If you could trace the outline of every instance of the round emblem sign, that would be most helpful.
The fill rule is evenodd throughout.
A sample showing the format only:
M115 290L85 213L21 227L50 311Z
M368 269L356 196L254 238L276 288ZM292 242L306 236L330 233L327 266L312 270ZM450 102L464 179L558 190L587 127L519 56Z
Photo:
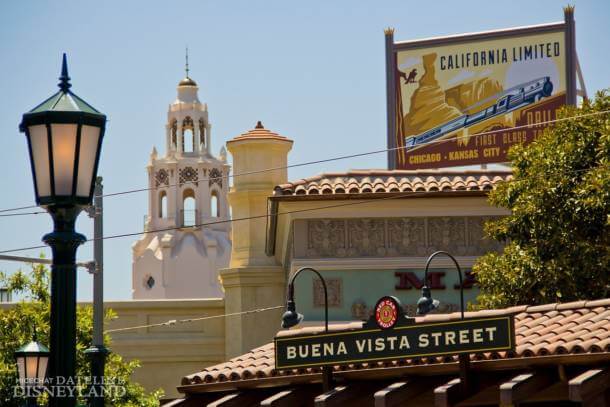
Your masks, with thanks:
M398 316L398 309L399 305L393 298L389 297L382 297L377 303L375 309L375 316L376 322L379 327L383 329L387 329L392 328L395 324L397 320Z

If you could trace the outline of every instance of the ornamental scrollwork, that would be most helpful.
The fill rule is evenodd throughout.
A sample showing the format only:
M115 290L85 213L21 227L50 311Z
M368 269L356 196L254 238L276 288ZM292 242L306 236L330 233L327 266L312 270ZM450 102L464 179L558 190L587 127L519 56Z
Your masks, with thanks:
M222 187L222 172L218 169L216 168L212 168L209 172L209 186L211 187L214 183L218 184L221 189Z
M351 219L318 219L306 220L307 240L302 255L307 258L320 258L333 257L337 258L378 257L424 257L437 250L445 250L457 256L478 256L493 251L502 251L503 243L485 237L484 226L485 222L497 218L492 216L468 217L450 217L371 218Z
M354 220L348 220L348 236L349 238L348 253L350 257L356 256L360 257L369 256L384 256L386 253L385 228L385 219L356 219Z
M179 184L183 184L187 182L192 182L196 184L197 184L198 179L198 175L197 170L192 167L184 167L186 168L179 169Z
M167 170L165 169L159 169L155 174L155 187L158 187L162 185L169 186L169 175Z
M193 130L194 128L194 124L192 119L190 116L186 116L184 120L183 121L182 128L183 126L183 131L187 129L189 129Z
M308 222L308 247L307 249L308 257L345 257L347 253L346 248L345 224L343 220L313 220Z

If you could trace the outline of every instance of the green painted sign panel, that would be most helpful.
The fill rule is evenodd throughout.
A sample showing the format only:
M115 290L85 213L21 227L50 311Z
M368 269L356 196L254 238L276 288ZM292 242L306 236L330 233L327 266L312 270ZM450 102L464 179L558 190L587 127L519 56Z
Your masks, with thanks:
M406 324L389 329L378 328L319 334L275 338L275 359L276 369L287 369L318 366L380 361L385 360L507 350L514 350L514 320L512 316L501 316L503 317L476 318L445 322L414 324Z

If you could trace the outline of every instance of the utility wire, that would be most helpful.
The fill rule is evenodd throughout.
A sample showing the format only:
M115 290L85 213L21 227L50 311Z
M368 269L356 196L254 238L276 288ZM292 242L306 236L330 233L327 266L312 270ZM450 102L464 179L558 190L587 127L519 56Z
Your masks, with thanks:
M108 197L165 188L180 186L189 183L201 182L213 180L226 179L275 171L305 166L355 158L410 148L406 146L402 146L346 155L328 158L283 166L273 167L257 170L233 174L222 175L218 177L213 177L203 178L197 181L188 181L183 183L171 184L166 186L143 188L106 194L102 197ZM534 125L524 125L512 127L508 129L499 129L452 138L448 138L421 143L417 147L435 144L440 144L457 140L470 138L476 136L486 135L543 125L579 118L592 116L606 113L610 113L610 109L605 111L596 112L575 116L550 120L538 123Z
M12 261L26 263L43 264L52 265L52 259L42 258L32 258L17 256L4 255L0 255L0 260L7 261ZM79 267L82 267L93 270L95 267L95 262L91 261L87 262L78 261L74 264ZM94 271L90 271L91 273Z
M181 183L164 186L135 189L105 194L101 197L110 197L165 188L167 188L207 181L233 178L243 176L275 171L292 168L354 158L406 149L410 148L407 146L396 147L365 152L305 162L283 166L273 167L264 169L233 174L222 175L218 177L209 177L200 179L196 181L188 181ZM532 125L524 125L512 127L508 129L500 129L466 135L462 136L429 141L418 145L418 147L434 144L440 144L457 140L470 138L476 136L486 135L543 125L603 114L610 113L610 109L604 111L596 112L545 121ZM33 208L38 207L35 205L0 210L1 213Z
M45 211L36 211L32 212L15 213L11 214L0 214L0 217L9 217L18 216L31 215L35 215L39 214L48 213Z
M86 243L98 240L103 240L137 236L145 234L184 229L197 228L219 224L248 220L264 218L269 218L273 216L279 216L297 213L309 212L327 209L367 204L376 202L417 196L438 194L448 192L439 190L437 191L413 191L395 192L387 193L392 195L377 198L364 198L354 197L348 199L354 199L356 202L351 202L321 206L313 208L306 208L269 214L257 215L239 218L225 219L186 226L177 226L144 231L112 235L99 238L86 239ZM22 248L6 250L0 251L0 254L43 248L48 247L45 245L39 245ZM573 174L592 170L599 167L593 168L584 168L579 170L569 171L569 173ZM531 181L532 177L525 179L507 181L510 182L518 182ZM542 177L542 174L532 178Z
M39 206L35 205L28 205L30 206L14 207L16 208L4 209L0 210L0 213L11 212L19 210L36 208Z
M279 212L275 214L270 214L258 215L246 217L220 220L180 227L172 227L150 230L146 230L139 232L119 234L107 236L98 239L102 240L112 239L135 236L151 233L155 233L174 230L204 227L219 224L235 222L244 220L248 220L264 218L302 212L306 212L332 208L356 205L369 203L381 200L395 199L407 196L414 196L445 191L421 192L413 192L409 191L387 197L377 198L370 198L353 202L296 210L283 212ZM6 250L0 251L0 254L43 248L48 247L45 245L39 245L22 248ZM91 242L97 240L94 238L86 240L86 242Z
M120 332L124 331L147 328L154 327L169 326L173 326L177 324L186 323L190 323L194 322L227 317L259 313L272 310L280 309L285 307L285 305L280 305L278 306L268 307L245 311L225 314L208 316L202 317L185 319L179 320L172 319L165 322L160 323L136 326L120 328L105 330L104 333Z

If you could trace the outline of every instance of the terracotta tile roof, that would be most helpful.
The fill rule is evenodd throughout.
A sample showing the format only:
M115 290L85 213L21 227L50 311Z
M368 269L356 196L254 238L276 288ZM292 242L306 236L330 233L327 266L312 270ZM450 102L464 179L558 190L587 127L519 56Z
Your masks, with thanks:
M288 140L287 138L276 133L270 131L264 127L260 121L258 121L254 129L247 131L247 132L235 137L228 142L246 139L269 139Z
M538 306L520 306L497 310L489 310L465 313L466 318L514 314L515 318L516 347L514 352L490 352L470 355L473 362L485 360L529 358L544 356L579 354L596 354L610 352L610 298L593 301L586 301ZM310 373L318 373L321 369L313 368L275 371L274 366L274 343L269 343L224 363L209 367L200 372L182 378L182 385L228 382L259 378L283 377L288 378ZM362 363L345 366L334 366L335 371L364 370L368 368L435 365L457 361L457 356L446 356L397 360L373 363ZM456 320L460 318L459 312L450 314L435 314L417 318L417 323L437 321ZM278 336L284 336L322 332L324 327L308 327L299 329L278 332ZM347 324L334 324L328 328L333 331L346 331L361 328L361 321Z
M500 182L512 179L512 174L510 170L470 170L466 171L444 170L354 170L344 173L326 173L277 186L274 192L274 196L315 195L354 194L371 193L424 192L445 191L449 192L466 191L476 191L480 192L493 189Z

